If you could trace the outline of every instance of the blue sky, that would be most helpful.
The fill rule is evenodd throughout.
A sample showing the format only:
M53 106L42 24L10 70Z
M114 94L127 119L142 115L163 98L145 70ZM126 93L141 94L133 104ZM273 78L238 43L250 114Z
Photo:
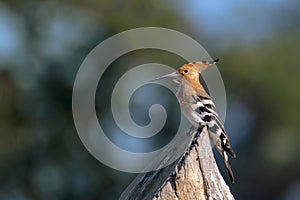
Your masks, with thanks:
M287 2L283 0L270 0L252 1L228 0L219 1L215 0L195 0L177 1L165 0L166 2L174 5L179 13L191 23L201 36L216 40L216 42L226 43L230 43L232 39L242 41L253 41L269 37L276 29L281 20L284 20L284 13L281 13ZM20 49L24 48L24 37L26 36L22 19L17 15L9 10L5 5L0 4L0 59L11 59Z
M277 29L284 15L284 8L288 2L281 0L273 0L251 1L229 0L218 1L216 0L195 0L179 1L175 3L168 0L168 2L174 4L180 14L187 19L202 36L210 38L222 43L234 42L230 40L237 40L245 42L252 42L267 38Z

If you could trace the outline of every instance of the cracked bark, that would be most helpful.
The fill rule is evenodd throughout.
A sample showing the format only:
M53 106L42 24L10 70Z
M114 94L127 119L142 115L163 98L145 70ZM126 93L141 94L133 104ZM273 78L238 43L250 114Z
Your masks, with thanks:
M159 170L138 175L130 185L125 190L120 197L121 200L132 200L151 199L156 200L191 199L196 200L201 199L216 199L233 200L234 198L220 173L213 154L208 135L207 129L205 128L198 130L191 130L187 135L187 139L189 140L186 152L172 164L164 168Z

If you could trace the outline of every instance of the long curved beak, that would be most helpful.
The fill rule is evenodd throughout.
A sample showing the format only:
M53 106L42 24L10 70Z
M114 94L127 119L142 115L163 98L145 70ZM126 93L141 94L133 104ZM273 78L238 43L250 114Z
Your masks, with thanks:
M176 71L169 74L165 75L164 75L160 77L150 80L150 82L156 81L159 80L166 78L178 77L181 75Z

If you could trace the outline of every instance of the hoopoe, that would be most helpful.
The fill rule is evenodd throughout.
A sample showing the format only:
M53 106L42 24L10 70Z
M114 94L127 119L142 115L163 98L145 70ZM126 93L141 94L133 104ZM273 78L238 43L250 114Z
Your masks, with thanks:
M153 81L169 77L175 78L175 82L180 83L176 95L182 110L184 114L192 124L195 127L207 126L211 140L215 144L218 151L222 156L224 160L225 164L230 176L231 182L234 183L234 177L232 169L228 159L227 153L236 158L236 155L231 146L223 125L219 118L216 108L211 98L205 90L201 84L199 78L201 72L208 67L218 62L219 59L212 61L204 61L192 62L181 66L178 70L174 72L155 79Z

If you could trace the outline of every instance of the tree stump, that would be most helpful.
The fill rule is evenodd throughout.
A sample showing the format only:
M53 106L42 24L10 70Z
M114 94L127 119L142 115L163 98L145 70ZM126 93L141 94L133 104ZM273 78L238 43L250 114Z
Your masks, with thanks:
M180 158L170 165L164 168L159 170L138 175L130 185L125 190L120 197L121 200L142 200L140 199L167 200L179 199L186 200L190 199L193 200L220 199L229 200L233 200L234 198L230 191L221 174L216 163L211 146L208 134L207 128L204 127L197 130L191 129L188 135L190 135L190 141L187 149Z

